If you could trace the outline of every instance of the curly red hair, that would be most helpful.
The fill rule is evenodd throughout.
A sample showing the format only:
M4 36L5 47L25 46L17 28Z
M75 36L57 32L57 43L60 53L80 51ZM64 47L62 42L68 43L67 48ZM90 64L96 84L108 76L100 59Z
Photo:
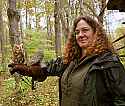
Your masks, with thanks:
M80 59L81 55L81 49L78 44L77 44L75 35L75 31L77 24L80 20L83 20L87 22L89 26L90 25L91 26L93 30L96 35L96 39L94 43L86 48L87 50L86 54L84 55L86 56L94 54L100 54L107 51L114 51L114 49L111 43L108 39L106 33L101 24L100 25L97 21L90 17L86 16L81 16L77 18L74 21L72 33L70 34L65 47L64 52L64 63L67 64L74 60L75 59Z

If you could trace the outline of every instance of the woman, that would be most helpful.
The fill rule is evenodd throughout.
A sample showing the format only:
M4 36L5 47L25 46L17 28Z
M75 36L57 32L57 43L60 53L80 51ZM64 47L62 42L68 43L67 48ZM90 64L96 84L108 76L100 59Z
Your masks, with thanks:
M64 54L63 58L58 58L54 61L51 61L46 67L38 66L37 67L37 68L33 66L26 66L22 64L12 65L8 65L13 68L12 73L17 72L23 75L31 76L36 78L37 79L41 79L41 82L45 80L47 76L59 76L61 79L61 96L61 106L125 106L125 75L124 68L119 59L114 52L114 50L107 38L105 32L102 27L98 22L87 16L83 17L84 16L79 16L74 22L72 34L69 37L66 45Z

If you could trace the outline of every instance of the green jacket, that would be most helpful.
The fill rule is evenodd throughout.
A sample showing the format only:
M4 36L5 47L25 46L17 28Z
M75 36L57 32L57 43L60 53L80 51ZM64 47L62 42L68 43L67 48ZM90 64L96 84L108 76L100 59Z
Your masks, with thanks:
M48 66L48 71L50 76L58 76L61 78L60 83L60 105L63 106L125 106L125 75L124 68L117 56L113 54L110 52L109 52L99 56L97 55L95 55L91 56L79 61L76 61L76 60L72 62L68 65L64 65L59 57L56 61L51 62Z

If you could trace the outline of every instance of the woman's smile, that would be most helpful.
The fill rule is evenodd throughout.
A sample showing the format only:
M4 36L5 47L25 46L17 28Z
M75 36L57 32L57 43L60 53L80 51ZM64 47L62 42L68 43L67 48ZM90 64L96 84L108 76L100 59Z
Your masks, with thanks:
M84 20L80 20L77 25L76 28L75 32L76 34L76 38L77 42L80 47L85 49L86 48L89 46L90 46L91 42L93 42L94 38L94 33L91 27L91 26L88 25Z

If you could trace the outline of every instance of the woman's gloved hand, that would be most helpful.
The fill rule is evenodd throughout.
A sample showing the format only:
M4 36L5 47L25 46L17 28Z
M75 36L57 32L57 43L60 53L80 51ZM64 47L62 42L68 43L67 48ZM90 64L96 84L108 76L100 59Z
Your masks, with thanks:
M12 63L7 66L12 68L10 71L11 75L12 75L16 72L24 76L34 77L33 78L33 79L41 81L44 81L46 79L47 75L47 68L44 64L42 67L42 65L38 63L37 65L37 63L32 65L28 66L25 64L16 64Z

